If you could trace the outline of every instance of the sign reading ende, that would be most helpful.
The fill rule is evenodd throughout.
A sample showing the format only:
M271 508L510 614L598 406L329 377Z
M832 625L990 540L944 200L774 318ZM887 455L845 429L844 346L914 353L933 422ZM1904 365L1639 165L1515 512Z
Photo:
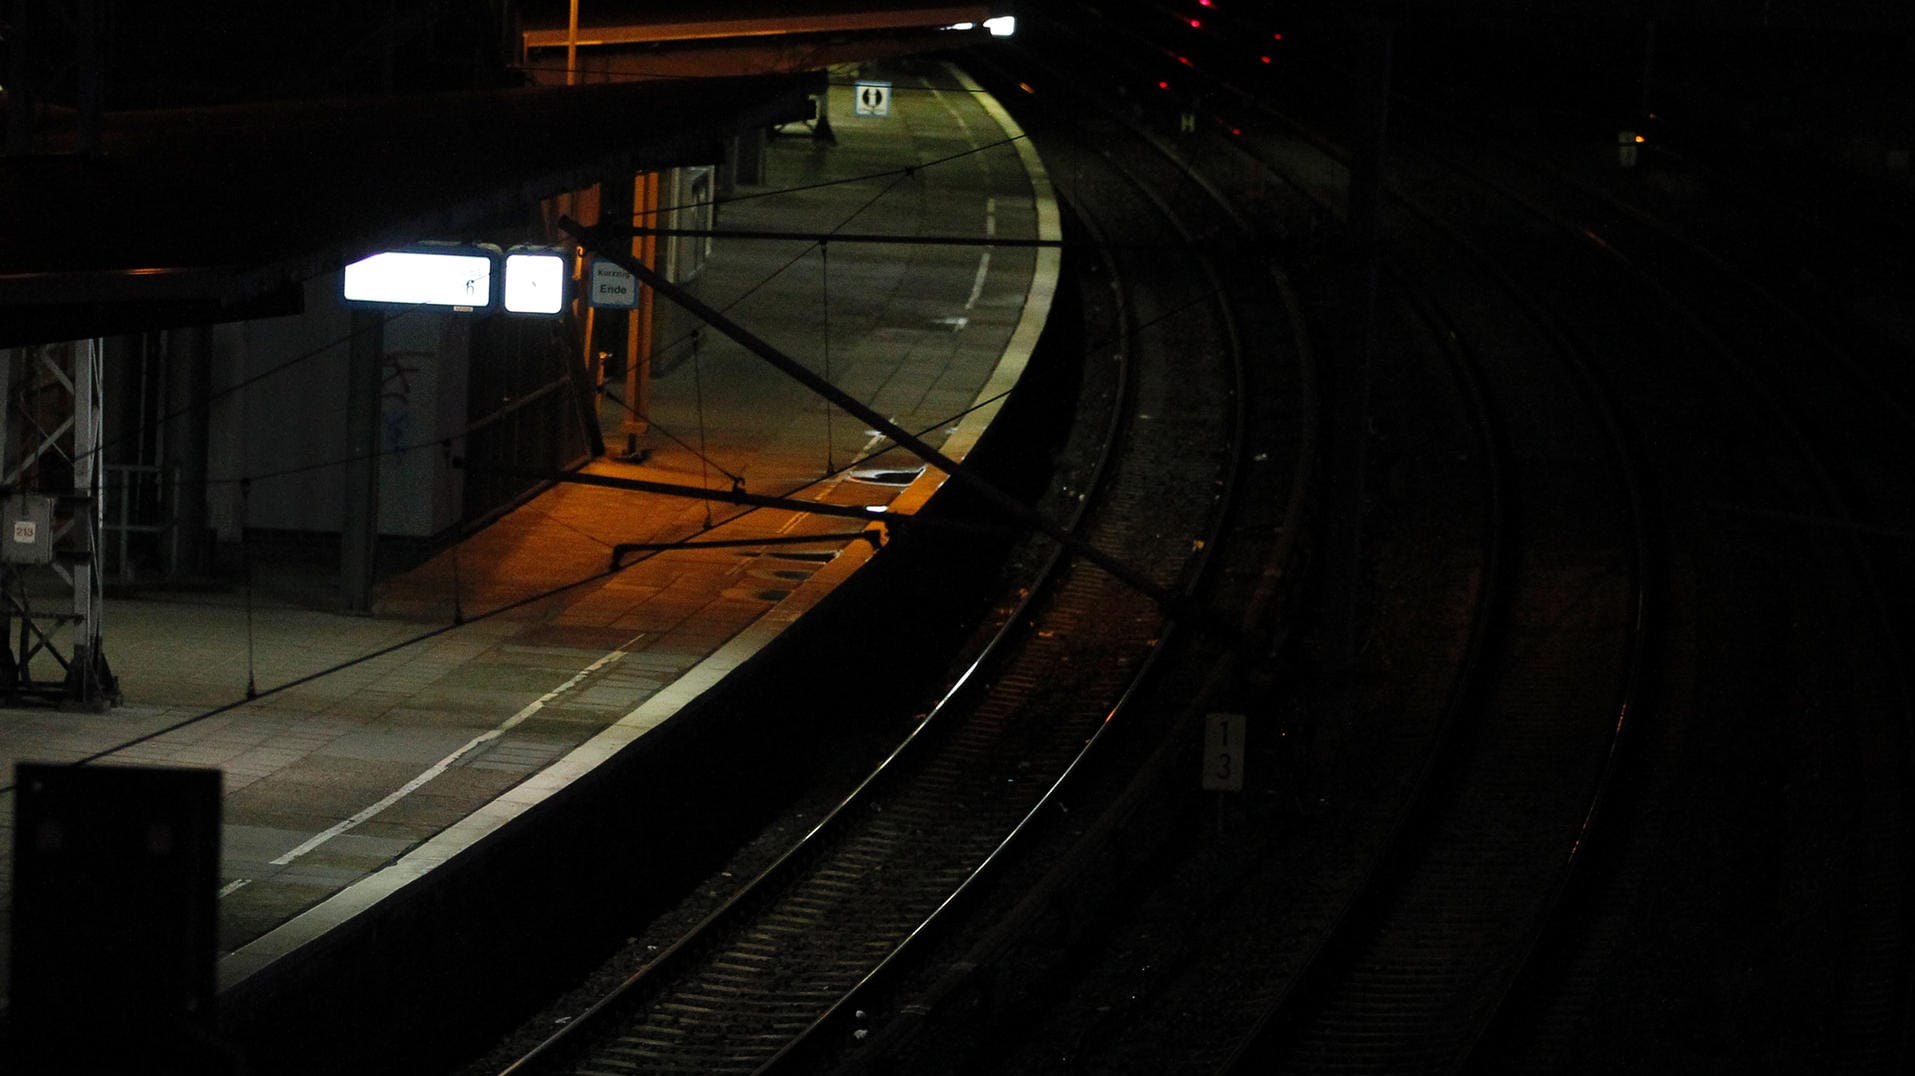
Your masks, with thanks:
M638 283L631 272L608 260L598 259L592 262L589 273L587 301L591 307L603 309L633 309L637 307L639 298Z

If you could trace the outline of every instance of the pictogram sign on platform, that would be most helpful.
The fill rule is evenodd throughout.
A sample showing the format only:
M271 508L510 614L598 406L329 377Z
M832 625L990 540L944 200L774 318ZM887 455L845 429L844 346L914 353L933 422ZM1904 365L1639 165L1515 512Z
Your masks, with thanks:
M888 81L857 81L854 90L854 114L858 116L883 117L889 115L892 84Z

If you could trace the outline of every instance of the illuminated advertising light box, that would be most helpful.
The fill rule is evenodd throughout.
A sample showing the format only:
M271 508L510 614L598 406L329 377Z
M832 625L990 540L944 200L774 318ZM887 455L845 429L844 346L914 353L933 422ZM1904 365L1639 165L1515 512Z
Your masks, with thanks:
M566 299L566 282L570 275L569 261L563 253L547 248L514 248L505 255L504 266L503 309L508 313L552 316L562 312Z
M343 297L348 304L423 306L472 311L489 310L495 303L497 268L496 248L446 246L442 248L421 247L379 253L346 266L343 277Z

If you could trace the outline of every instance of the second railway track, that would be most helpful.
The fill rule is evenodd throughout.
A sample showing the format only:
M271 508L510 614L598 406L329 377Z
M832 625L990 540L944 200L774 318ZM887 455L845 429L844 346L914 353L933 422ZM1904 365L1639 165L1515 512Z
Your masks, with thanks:
M806 1051L814 1037L855 1030L854 1004L874 1005L875 978L894 964L1045 802L1144 673L1172 621L1161 603L1078 557L1063 554L982 660L893 756L789 855L620 990L510 1070L514 1072L755 1072ZM1151 253L1122 266L1115 289L1123 302L1112 331L1088 359L1086 390L1117 402L1097 473L1079 476L1052 496L1051 506L1074 506L1076 536L1128 565L1164 592L1184 593L1197 579L1230 493L1237 452L1237 341L1225 298L1194 263L1190 227L1166 221ZM1129 179L1118 179L1098 214L1161 214Z

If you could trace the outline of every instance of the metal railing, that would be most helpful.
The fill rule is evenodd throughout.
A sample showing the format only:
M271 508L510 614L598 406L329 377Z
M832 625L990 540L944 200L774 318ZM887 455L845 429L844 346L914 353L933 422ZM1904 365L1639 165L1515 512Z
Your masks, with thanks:
M115 582L130 583L136 580L136 535L153 535L154 550L161 572L170 571L178 561L177 464L106 464L104 469L103 569Z

